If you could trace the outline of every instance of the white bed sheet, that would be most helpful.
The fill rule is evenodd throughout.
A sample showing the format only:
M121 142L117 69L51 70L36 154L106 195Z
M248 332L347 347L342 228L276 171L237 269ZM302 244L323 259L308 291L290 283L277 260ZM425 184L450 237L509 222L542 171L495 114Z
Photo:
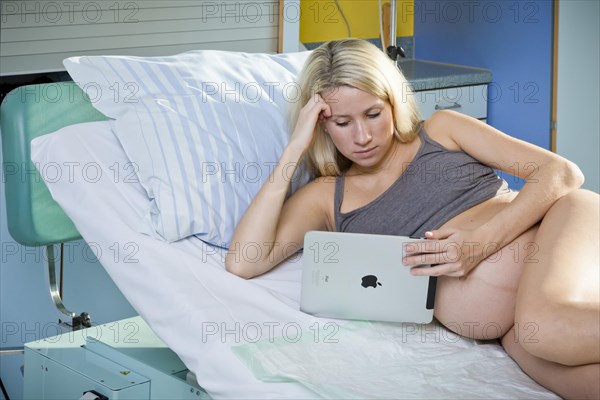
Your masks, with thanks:
M84 238L96 252L101 263L132 305L163 341L175 352L195 375L200 385L214 398L345 398L349 397L440 398L456 397L487 398L558 398L527 377L496 343L483 343L458 337L440 326L430 325L419 327L414 325L336 322L338 344L327 343L323 334L315 341L316 327L327 334L330 321L311 317L299 311L301 255L297 256L265 275L251 280L244 280L225 272L223 265L224 250L208 246L194 237L169 244L138 233L138 225L150 203L139 183L131 180L131 166L107 123L99 131L97 122L93 130L83 128L40 137L32 142L32 157L42 171L45 165L63 166L63 178L47 182L53 196L73 221Z

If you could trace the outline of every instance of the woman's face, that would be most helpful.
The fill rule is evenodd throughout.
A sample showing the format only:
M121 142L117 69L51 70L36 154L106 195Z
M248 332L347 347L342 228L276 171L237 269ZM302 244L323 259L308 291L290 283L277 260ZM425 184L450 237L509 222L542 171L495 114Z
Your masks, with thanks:
M393 146L394 138L393 134L394 130L392 108L389 103L367 92L348 86L343 86L327 90L320 94L331 110L331 117L324 119L323 123L334 144L341 153L352 162L358 166L367 168L379 165L386 157Z

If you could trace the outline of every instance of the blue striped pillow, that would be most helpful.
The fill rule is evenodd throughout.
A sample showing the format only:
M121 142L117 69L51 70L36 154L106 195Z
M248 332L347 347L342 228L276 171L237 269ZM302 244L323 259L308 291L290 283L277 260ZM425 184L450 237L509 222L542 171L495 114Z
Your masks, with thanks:
M88 95L96 108L110 118L113 130L135 168L139 178L150 199L150 206L140 224L140 231L170 242L194 235L213 245L228 247L234 229L248 205L272 171L289 137L287 121L288 109L301 95L295 79L309 52L285 54L255 54L207 50L188 52L169 57L88 56L67 58L64 63L71 76ZM288 177L300 184L306 181L305 176Z

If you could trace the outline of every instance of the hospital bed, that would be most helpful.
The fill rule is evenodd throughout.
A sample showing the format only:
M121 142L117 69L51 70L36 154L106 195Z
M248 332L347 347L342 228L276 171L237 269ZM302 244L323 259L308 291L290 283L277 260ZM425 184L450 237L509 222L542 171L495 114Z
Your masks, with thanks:
M424 325L331 320L316 318L299 311L301 252L263 276L247 281L224 271L224 249L193 236L170 242L140 232L139 224L151 202L145 189L137 179L115 179L114 165L125 166L131 161L114 133L115 123L97 110L89 95L73 82L20 87L8 95L1 107L2 137L9 231L15 240L26 246L47 246L50 254L55 244L81 238L96 248L99 261L140 316L99 326L66 308L57 294L52 254L48 255L52 299L76 331L25 344L25 398L97 399L310 398L557 398L526 376L495 341L477 341L458 336L435 322ZM72 173L67 180L64 166L93 166L94 175ZM129 246L136 251L107 251L116 244L126 250ZM62 178L53 173L62 170Z

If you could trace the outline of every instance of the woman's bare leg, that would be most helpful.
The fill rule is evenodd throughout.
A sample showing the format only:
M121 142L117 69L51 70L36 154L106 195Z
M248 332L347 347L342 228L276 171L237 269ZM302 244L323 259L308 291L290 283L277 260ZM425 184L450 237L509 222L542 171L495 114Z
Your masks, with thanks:
M499 326L505 336L501 341L509 354L528 375L544 386L567 398L598 398L600 339L599 249L600 233L600 196L586 191L578 191L558 201L547 214L540 226L534 227L520 236L514 241L486 259L465 278L439 277L434 315L448 328L462 335L488 340L494 337L494 327ZM468 228L470 223L477 224L496 211L496 204L468 219L458 219L449 224ZM517 314L515 329L511 329L516 308Z
M517 294L515 327L519 344L528 352L537 357L558 363L573 366L600 362L600 273L599 268L600 248L600 197L594 192L579 190L558 200L547 213L540 225L535 236L536 253L524 267Z
M502 339L502 345L506 351L532 379L565 399L596 399L600 398L600 364L590 364L579 366L567 366L542 359L534 356L523 348L519 343L518 337L515 337L515 330L513 327Z

